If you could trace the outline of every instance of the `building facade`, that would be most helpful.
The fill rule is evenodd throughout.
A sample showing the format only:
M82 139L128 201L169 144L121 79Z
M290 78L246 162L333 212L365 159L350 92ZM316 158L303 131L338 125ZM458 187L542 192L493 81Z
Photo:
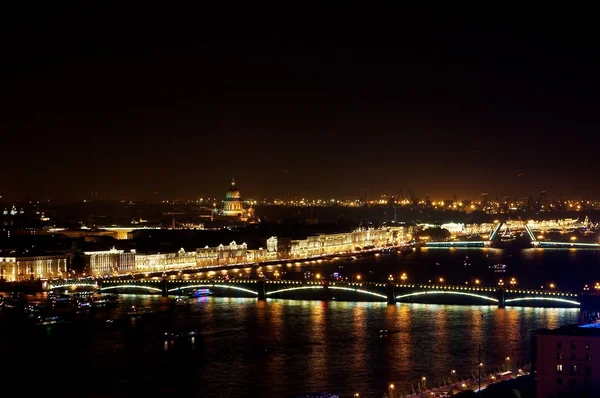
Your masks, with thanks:
M381 229L359 229L349 233L327 234L312 236L302 240L281 239L276 237L269 238L266 242L266 248L248 249L247 244L233 241L227 245L199 248L192 252L186 252L183 248L175 253L150 253L146 254L138 253L134 250L127 252L113 248L107 251L91 252L84 252L89 259L89 275L98 276L125 275L135 273L152 273L178 271L188 269L200 269L231 265L244 265L269 261L298 259L336 254L341 254L373 248L379 248L402 243L404 238L404 227L392 227Z
M124 250L118 250L113 247L113 248L107 251L86 252L84 253L89 259L89 274L93 276L124 275L134 273L136 270L135 263L136 251L124 252Z
M223 202L223 206L222 215L229 217L245 217L245 211L240 192L236 185L234 180L231 181L231 187L227 191Z
M70 258L68 255L49 255L45 256L15 257L0 257L0 278L8 282L28 280L29 279L47 279L67 277L68 266Z
M600 329L594 325L571 325L552 330L546 330L536 333L534 344L534 365L538 398L583 397L600 397Z
M197 267L197 260L196 252L187 252L182 248L176 253L139 254L135 252L135 271L139 273L165 272L172 271L176 271L188 269L193 269Z

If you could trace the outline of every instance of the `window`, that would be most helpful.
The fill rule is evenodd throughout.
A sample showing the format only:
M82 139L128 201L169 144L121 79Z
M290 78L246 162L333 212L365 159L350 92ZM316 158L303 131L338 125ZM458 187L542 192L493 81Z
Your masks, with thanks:
M569 384L571 387L575 387L576 383L576 379L571 379L569 380Z
M571 374L575 374L577 370L577 365L572 365L571 364L570 369Z
M587 343L586 342L585 347L586 350L590 350L591 345L589 344L591 343Z
M587 354L585 358L586 358L586 361L591 361L591 355Z
M576 343L575 342L571 342L571 349L576 349Z
M558 373L562 373L563 369L563 365L561 364L557 364L556 367L556 369Z
M556 358L558 360L562 360L563 358L563 357L562 353L557 353Z
M561 349L562 347L562 343L561 341L557 341L557 349Z
M571 360L576 360L576 355L577 354L573 353L571 355Z
M561 385L562 383L562 377L561 379L560 377L556 379L556 384Z
M588 366L585 367L584 375L587 376L591 376L591 368Z

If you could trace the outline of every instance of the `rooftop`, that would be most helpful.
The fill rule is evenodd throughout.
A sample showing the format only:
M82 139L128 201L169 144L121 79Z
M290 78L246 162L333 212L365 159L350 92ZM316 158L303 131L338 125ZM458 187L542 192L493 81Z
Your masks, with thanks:
M543 329L535 333L541 335L583 336L596 336L600 337L600 323L591 323L593 324L577 325L566 325L556 329Z

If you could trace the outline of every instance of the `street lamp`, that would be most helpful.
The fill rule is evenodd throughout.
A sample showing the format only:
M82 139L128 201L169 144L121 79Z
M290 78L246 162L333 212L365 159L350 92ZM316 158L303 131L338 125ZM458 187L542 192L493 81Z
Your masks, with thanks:
M391 398L393 396L394 384L390 384L389 387L389 393L391 394L389 394Z
M444 282L444 278L442 277L440 277L439 280L440 283L443 283Z
M403 283L405 283L407 279L407 277L406 273L402 273L401 277L400 277Z
M513 278L515 277L511 278L510 283L513 287L515 287L513 286L517 283L515 278Z
M426 388L426 377L423 376L421 379L422 384L421 389L421 397L423 397L423 393Z

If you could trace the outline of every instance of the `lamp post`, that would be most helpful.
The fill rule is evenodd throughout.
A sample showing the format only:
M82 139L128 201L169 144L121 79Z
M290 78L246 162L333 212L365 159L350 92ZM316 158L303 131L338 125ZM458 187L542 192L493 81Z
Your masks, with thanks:
M389 387L389 394L390 398L393 398L394 384L390 384Z
M423 393L426 388L426 377L423 376L421 380L421 397L423 397Z

